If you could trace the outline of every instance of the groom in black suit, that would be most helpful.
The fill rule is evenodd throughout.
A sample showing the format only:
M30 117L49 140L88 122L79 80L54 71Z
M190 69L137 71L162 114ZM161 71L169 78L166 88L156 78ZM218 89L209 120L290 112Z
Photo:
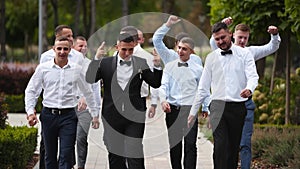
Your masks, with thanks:
M146 108L140 94L142 82L144 81L154 88L158 88L161 84L162 71L158 64L152 73L148 66L146 60L132 55L135 44L134 38L130 34L122 33L119 37L116 47L118 51L117 56L110 57L106 57L101 60L93 60L90 64L86 74L86 78L87 82L92 83L96 82L101 79L104 86L104 91L102 109L102 118L104 129L104 142L109 153L108 157L109 161L110 169L127 169L127 165L129 169L145 169L144 156L142 143L145 125L145 120Z

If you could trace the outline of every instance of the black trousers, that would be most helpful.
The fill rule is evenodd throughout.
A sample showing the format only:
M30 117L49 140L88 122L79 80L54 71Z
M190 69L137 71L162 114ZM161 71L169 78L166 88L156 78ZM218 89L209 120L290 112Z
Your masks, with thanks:
M227 102L216 100L212 100L210 107L210 118L213 131L214 145L213 159L214 161L214 169L237 169L239 148L244 121L247 111L245 106L245 102Z
M187 120L190 110L191 106L182 106L180 107L171 105L171 111L170 113L166 113L166 122L168 130L168 135L170 147L170 157L171 161L172 169L182 169L182 140L184 140L184 154L183 165L185 169L196 169L197 150L196 143L198 128L198 118L190 129L187 126Z
M135 122L122 118L117 121L111 122L113 121L106 121L106 119L102 117L102 120L104 128L104 137L103 135L104 143L109 153L108 155L109 163L109 168L112 169L145 169L144 158L143 146L142 142L144 133L145 123L139 123Z

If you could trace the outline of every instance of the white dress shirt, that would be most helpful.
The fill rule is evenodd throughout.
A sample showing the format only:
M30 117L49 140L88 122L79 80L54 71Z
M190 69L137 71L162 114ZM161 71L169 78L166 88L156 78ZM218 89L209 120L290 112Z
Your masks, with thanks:
M194 101L190 114L192 115L196 115L198 109L203 101L203 99L210 95L210 89L211 91L211 100L220 100L228 102L237 102L246 101L248 98L243 98L239 95L243 89L248 89L253 92L256 87L258 83L258 75L256 71L255 63L252 55L249 50L240 47L233 44L231 48L233 54L221 55L221 49L217 49L212 52L207 56L204 68L200 82L198 88L197 94Z
M82 67L79 65L70 61L62 68L55 64L53 59L49 61L39 64L29 82L27 87L25 91L25 108L28 115L33 114L37 101L42 89L44 89L43 95L43 99L42 103L44 107L61 109L68 108L74 108L77 104L77 99L78 87L86 98L87 104L89 106L92 117L96 117L99 116L99 111L97 108L94 96L91 87L85 80L85 72L82 71Z
M171 104L174 105L179 106L188 105L192 105L197 88L202 72L203 68L201 67L190 59L186 62L189 65L186 67L182 66L180 67L178 66L178 62L183 63L180 59L177 59L165 65L164 71L163 73L161 85L159 89L159 93L160 99L161 102L166 101Z
M82 70L85 75L85 71L86 72L90 62L91 61L80 52L72 48L68 56L68 60L74 63L76 63L83 66ZM92 84L92 88L96 100L97 108L101 111L101 90L100 82L99 82ZM49 50L41 54L40 63L43 63L54 59L55 55L56 55L54 50L52 49ZM83 94L79 89L77 95L81 97L83 97Z
M125 65L127 64L121 65L120 62L121 60L124 61L118 54L117 67L117 79L118 83L124 92L126 86L129 81L131 76L132 76L133 72L133 68L132 63L129 65ZM131 57L130 60L127 61L131 61Z
M165 65L174 60L179 59L179 55L178 54L175 50L167 48L163 41L164 36L165 36L170 29L170 28L163 24L161 27L156 30L153 36L153 44L157 52ZM202 61L200 57L194 54L191 54L190 57L189 62L193 61L196 64L200 67L203 68ZM206 111L207 112L209 111L208 108L210 101L210 97L207 97L203 103L202 107L202 111ZM151 102L154 102L158 99L153 98Z

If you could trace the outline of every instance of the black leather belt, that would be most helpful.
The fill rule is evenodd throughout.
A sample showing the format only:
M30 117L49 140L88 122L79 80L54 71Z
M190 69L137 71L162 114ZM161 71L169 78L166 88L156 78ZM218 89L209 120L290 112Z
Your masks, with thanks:
M252 99L252 95L248 97L248 100L251 100Z
M178 106L170 104L171 111L172 109L179 110L180 110L181 106Z
M74 110L74 108L67 108L61 109L55 108L51 108L43 107L46 109L51 112L51 113L55 115L59 115L67 113Z

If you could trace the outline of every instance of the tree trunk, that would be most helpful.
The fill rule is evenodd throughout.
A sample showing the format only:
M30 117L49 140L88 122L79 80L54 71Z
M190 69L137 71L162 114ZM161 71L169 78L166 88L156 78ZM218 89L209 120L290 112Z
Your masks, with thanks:
M261 59L256 62L257 72L259 76L260 79L263 79L264 77L265 66L266 58L263 58Z
M91 17L89 18L91 18L90 23L90 27L89 36L90 36L95 32L96 18L96 7L95 0L91 0L91 14L90 12Z
M25 62L27 62L29 58L29 45L28 41L29 37L28 36L28 32L25 31L24 34L24 47L25 55L24 59L25 57Z
M89 32L90 28L88 20L89 15L87 15L87 5L86 0L82 0L83 18L83 25L84 29L83 31L83 35L86 36L90 34Z
M53 6L54 20L54 27L55 29L58 25L59 21L58 18L59 20L58 13L58 4L57 0L51 0L52 8Z
M78 30L79 30L78 26L80 25L80 16L81 2L82 4L81 0L77 0L76 4L75 17L73 32L73 35L75 38L78 34Z
M175 4L175 0L163 0L162 4L163 12L163 13L174 14L175 14L175 10L174 9L175 5L173 4Z
M6 33L5 24L5 0L1 0L1 4L0 11L1 9L0 16L1 16L0 19L0 38L1 50L0 54L1 52L1 61L4 61L6 58L6 51L5 46L6 42L5 31Z
M287 33L287 37L285 42L286 46L286 101L285 108L286 106L285 113L285 123L287 126L290 122L290 69L291 65L290 50L289 52L290 48L290 35L291 34Z
M278 54L279 53L275 52L274 63L273 62L272 72L270 86L270 90L269 94L272 95L274 86L274 81L276 70L276 66L277 62Z
M126 0L122 0L122 17L123 15L122 27L128 26L128 16L127 18L128 12L128 1Z

